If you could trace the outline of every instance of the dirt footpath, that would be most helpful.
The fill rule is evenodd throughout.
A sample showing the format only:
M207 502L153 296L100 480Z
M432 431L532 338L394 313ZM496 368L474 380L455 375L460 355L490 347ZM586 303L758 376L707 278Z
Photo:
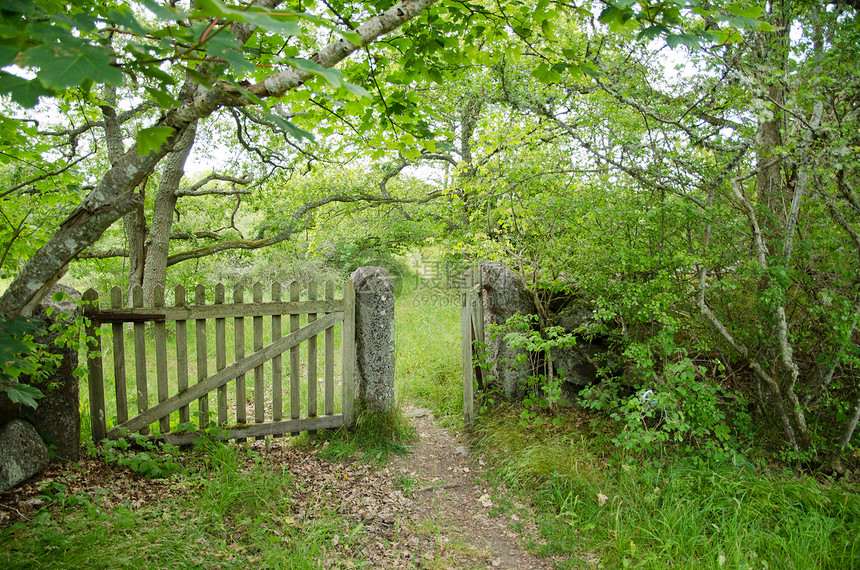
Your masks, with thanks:
M384 471L396 487L407 489L411 503L404 509L403 514L411 531L420 535L433 534L433 566L456 568L493 568L526 569L552 568L554 560L532 555L523 546L523 537L537 537L536 527L525 506L507 496L501 491L493 492L482 480L483 463L473 458L465 439L456 437L438 425L428 410L407 408L405 414L417 429L419 437L408 456L396 458Z

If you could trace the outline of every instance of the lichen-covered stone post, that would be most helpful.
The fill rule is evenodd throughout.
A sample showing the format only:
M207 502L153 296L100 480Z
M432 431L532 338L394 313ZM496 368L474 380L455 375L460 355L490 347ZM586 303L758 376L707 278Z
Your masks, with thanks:
M351 280L355 287L355 310L356 360L355 373L357 390L356 395L360 407L378 413L386 413L392 411L395 405L394 390L395 350L394 327L394 291L393 282L387 270L381 267L361 267L352 273Z

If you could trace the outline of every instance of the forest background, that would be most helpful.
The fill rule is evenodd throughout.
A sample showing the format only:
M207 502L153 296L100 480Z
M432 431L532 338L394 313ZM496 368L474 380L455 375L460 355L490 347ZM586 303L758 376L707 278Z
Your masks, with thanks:
M403 275L403 256L411 252L448 263L503 260L523 276L539 307L538 337L553 341L549 305L560 296L578 297L596 317L578 336L609 335L616 358L598 361L606 379L583 394L583 401L621 425L615 444L634 453L674 450L706 460L733 461L760 453L798 469L840 474L856 466L860 355L860 195L856 186L860 148L860 27L854 2L579 2L321 2L86 2L14 0L0 8L0 92L4 93L0 118L0 231L4 357L3 385L15 399L35 396L13 380L38 365L23 317L63 274L94 285L141 285L148 300L157 285L340 277L370 261ZM660 409L641 405L643 389L660 389ZM535 379L536 395L545 394L547 378Z

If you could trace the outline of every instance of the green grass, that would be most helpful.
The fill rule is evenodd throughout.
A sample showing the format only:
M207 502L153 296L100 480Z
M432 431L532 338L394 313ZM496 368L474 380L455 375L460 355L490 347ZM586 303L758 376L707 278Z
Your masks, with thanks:
M605 445L605 437L581 432L582 423L573 412L567 415L564 427L520 427L516 408L502 405L480 419L476 429L480 448L493 465L495 476L533 500L538 510L538 523L546 544L539 549L546 554L571 555L564 567L588 567L587 559L599 559L605 568L738 568L839 569L860 567L860 496L845 487L807 477L758 472L752 465L741 460L736 464L702 465L677 457L667 459L662 466L653 466L647 457L624 455Z
M137 509L128 504L116 504L113 497L101 498L97 495L68 494L65 486L55 483L45 498L49 502L32 521L15 525L0 532L0 566L5 568L199 568L252 567L279 568L318 568L333 535L350 536L350 529L334 509L320 498L312 505L295 506L293 498L300 483L278 465L266 464L246 448L210 442L204 450L193 456L189 468L172 478L176 488L192 488L191 492L168 492L164 500Z
M449 427L458 427L462 425L462 376L459 293L455 290L427 288L419 285L404 292L397 300L395 311L396 356L396 394L402 401L428 408Z

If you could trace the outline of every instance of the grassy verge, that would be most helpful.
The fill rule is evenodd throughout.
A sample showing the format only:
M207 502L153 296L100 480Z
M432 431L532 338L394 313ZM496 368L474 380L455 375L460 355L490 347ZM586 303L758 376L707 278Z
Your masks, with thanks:
M518 410L502 405L480 419L475 429L480 449L494 467L494 475L533 500L538 509L538 524L546 543L538 548L541 553L571 555L564 567L647 568L860 568L860 498L854 490L828 482L821 483L812 478L759 472L749 463L698 466L679 457L668 459L660 466L648 466L648 458L622 454L600 442L606 438L588 433L587 422L573 412L566 415L563 427L520 427Z

